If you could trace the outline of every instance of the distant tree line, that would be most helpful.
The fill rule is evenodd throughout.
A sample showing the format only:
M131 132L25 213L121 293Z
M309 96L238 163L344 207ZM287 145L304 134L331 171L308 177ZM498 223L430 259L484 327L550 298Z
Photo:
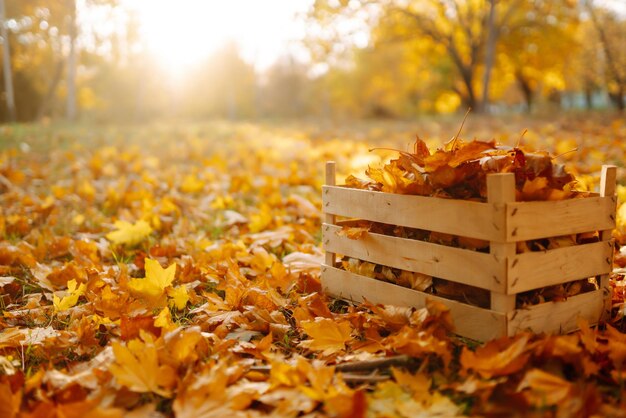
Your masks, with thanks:
M129 14L120 20L120 6L116 0L85 0L81 7L99 10L117 21L118 29L111 33L101 33L79 21L76 0L0 0L2 79L0 121L54 119L108 121L144 121L167 117L198 119L214 117L231 118L328 116L367 117L409 117L423 113L443 113L471 107L478 112L533 111L542 107L612 107L623 111L626 106L626 16L588 0L581 1L565 0L316 0L306 19L311 32L305 41L312 58L306 64L286 55L262 73L242 59L235 43L227 44L188 71L185 77L175 83L154 57L142 48L135 15Z

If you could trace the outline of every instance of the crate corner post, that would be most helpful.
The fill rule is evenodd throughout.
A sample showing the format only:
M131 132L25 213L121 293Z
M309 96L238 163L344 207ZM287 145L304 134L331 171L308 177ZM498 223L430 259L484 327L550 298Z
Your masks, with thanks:
M327 250L328 241L327 234L332 233L331 225L334 225L336 221L336 216L326 211L329 205L328 196L328 190L325 186L335 186L336 182L336 166L334 161L327 161L325 167L325 179L323 191L323 206L322 243L325 255L324 261L321 267L321 277L322 291L334 296L341 296L337 294L338 287L336 282L338 279L336 276L334 269L336 261L336 254Z
M613 165L602 165L600 184L600 196L611 198L613 201L611 214L610 215L614 229L616 218L615 211L617 202L616 193L616 183L617 167ZM600 321L610 318L611 300L611 290L609 282L610 273L599 276L599 287L602 291L603 301L603 309ZM600 230L600 240L609 242L611 246L613 245L612 234L612 229ZM607 261L612 267L613 259L613 251Z
M334 161L327 161L325 167L325 185L330 186L336 186L336 166ZM325 264L330 267L334 267L335 263L335 253L330 252L326 250L325 253ZM336 215L326 212L326 207L324 207L324 224L332 225L334 225L336 220ZM325 202L324 205L327 206L329 202ZM327 189L326 189L324 193L327 193ZM328 228L324 225L323 228Z
M490 310L501 313L506 315L515 310L516 296L508 292L508 266L509 260L515 256L516 250L516 246L515 242L509 242L508 238L507 223L507 210L506 203L515 202L515 177L513 173L495 173L487 175L487 197L488 203L492 204L494 209L494 221L501 235L499 240L495 241L490 241L490 254L506 266L504 277L499 278L501 282L504 281L503 286L506 290L503 292L490 291ZM507 335L511 331L507 325Z

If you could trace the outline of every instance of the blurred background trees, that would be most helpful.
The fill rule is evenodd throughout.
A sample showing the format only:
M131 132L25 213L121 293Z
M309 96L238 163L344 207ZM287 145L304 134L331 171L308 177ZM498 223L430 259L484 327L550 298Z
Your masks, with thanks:
M123 0L3 0L5 13L2 19L3 77L0 116L1 121L55 119L130 122L169 117L193 119L209 118L302 117L312 116L409 118L420 114L460 112L471 106L476 112L537 112L548 109L624 109L626 101L626 11L600 0L307 0L308 12L295 17L307 33L297 41L304 54L292 54L287 48L272 64L261 67L241 54L237 39L232 39L192 64L169 62L167 66L148 50L141 33L142 16ZM165 18L162 31L177 30ZM15 111L11 109L11 86ZM180 48L188 41L181 37ZM171 1L171 8L182 7Z

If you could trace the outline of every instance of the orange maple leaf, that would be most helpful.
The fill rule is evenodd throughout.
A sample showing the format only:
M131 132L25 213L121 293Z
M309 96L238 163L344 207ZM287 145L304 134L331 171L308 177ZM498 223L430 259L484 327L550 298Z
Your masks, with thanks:
M326 318L318 318L314 321L302 321L301 325L305 332L311 339L300 342L300 346L308 348L317 351L322 351L322 355L330 355L338 352L344 350L347 342L351 341L352 326L347 321L337 322L334 320Z
M112 345L115 356L115 362L109 366L109 370L120 384L127 387L132 391L142 393L147 393L152 392L165 397L170 397L172 388L177 378L175 370L171 367L167 365L160 365L156 347L151 337L144 332L142 335L146 342L136 339L129 341L126 346L120 343L114 342Z
M487 378L512 374L522 369L527 363L529 356L526 352L529 336L524 334L513 339L505 338L492 341L473 352L464 346L460 359L462 367L466 370L473 370L479 373L482 377Z

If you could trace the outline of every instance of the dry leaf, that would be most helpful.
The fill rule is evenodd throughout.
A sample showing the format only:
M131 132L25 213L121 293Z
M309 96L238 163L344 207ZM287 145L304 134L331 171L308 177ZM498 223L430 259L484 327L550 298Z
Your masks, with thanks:
M152 229L148 223L143 220L139 220L134 224L125 221L117 220L114 225L116 231L111 232L106 235L106 238L116 245L124 245L133 246L138 244L145 240L152 232Z
M160 364L158 357L157 350L152 340L149 337L146 342L136 339L129 341L126 346L119 343L112 343L113 351L115 355L115 362L108 367L110 371L116 379L118 383L127 387L132 391L140 393L145 393L152 392L165 397L171 397L171 391L177 379L175 370L169 366Z
M526 364L529 359L529 354L527 353L528 335L523 334L510 340L502 339L489 342L483 347L478 348L475 352L470 351L468 348L464 347L460 360L464 370L473 370L480 374L482 377L487 378L512 374L522 369Z
M166 288L170 287L175 277L176 269L176 264L172 264L165 269L162 268L158 261L147 258L145 260L145 278L141 279L132 279L127 283L132 292L141 297L143 297L149 301L154 301L163 296Z
M331 355L343 351L347 343L351 341L352 328L348 322L338 322L331 319L323 318L318 318L314 321L302 321L300 325L302 326L303 330L310 338L300 342L300 346L316 351L321 351L323 355Z

